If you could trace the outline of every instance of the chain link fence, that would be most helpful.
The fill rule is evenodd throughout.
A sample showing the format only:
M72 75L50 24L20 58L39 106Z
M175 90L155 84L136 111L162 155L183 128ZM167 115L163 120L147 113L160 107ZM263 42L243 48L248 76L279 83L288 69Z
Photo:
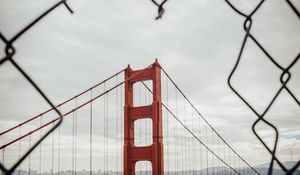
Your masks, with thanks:
M292 76L291 70L299 60L300 52L295 56L289 65L285 67L276 61L276 58L272 57L270 53L266 50L259 40L251 33L251 27L254 22L252 19L253 15L259 10L264 2L264 0L260 1L252 11L248 14L244 13L230 1L226 0L225 1L231 9L244 18L244 22L243 26L245 34L236 62L228 78L228 84L231 89L253 112L257 116L257 120L253 123L252 128L253 132L261 143L270 154L272 158L270 164L268 174L271 175L275 161L286 174L293 174L300 165L300 160L291 168L288 169L279 159L276 154L279 131L272 123L272 121L267 120L265 117L276 100L278 100L278 96L285 91L289 94L300 108L300 104L299 100L288 85L288 83ZM242 55L245 51L245 45L251 39L260 49L264 53L265 57L271 61L281 72L279 79L281 84L281 86L276 92L272 99L262 113L259 113L247 100L239 91L239 90L232 85L232 78L235 74L240 62L242 58ZM41 142L62 123L62 116L60 112L39 87L26 72L21 65L14 60L14 56L16 52L16 48L14 46L14 42L18 40L21 37L37 23L46 16L60 6L65 6L70 13L74 13L65 0L61 0L48 9L25 27L10 39L6 38L0 31L0 39L5 45L5 56L0 61L0 66L7 62L11 64L19 72L23 75L23 76L49 105L60 116L60 120L36 142L12 167L6 167L2 164L0 164L0 170L6 174L12 174L14 171ZM262 122L271 127L275 131L276 137L272 147L269 147L258 134L256 128L257 124L261 123ZM157 20L162 18L165 11L164 6L168 0L164 0L160 3L154 0L151 0L158 10L158 15L155 19ZM300 16L299 11L292 1L286 0L286 2L290 9L299 20Z

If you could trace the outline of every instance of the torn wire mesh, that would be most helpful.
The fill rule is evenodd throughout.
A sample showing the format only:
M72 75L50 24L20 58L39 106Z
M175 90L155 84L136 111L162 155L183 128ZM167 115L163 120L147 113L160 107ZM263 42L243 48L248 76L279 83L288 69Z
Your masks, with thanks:
M38 83L34 82L30 75L28 75L24 69L14 60L14 55L16 51L16 50L13 45L15 41L22 36L37 23L46 16L59 6L64 5L70 13L73 13L72 9L69 6L66 1L67 0L61 0L48 9L43 13L26 26L19 32L16 34L10 39L7 39L0 31L0 38L5 45L5 54L4 58L1 58L0 62L0 66L7 62L12 64L15 69L22 74L22 75L31 85L38 93L47 103L51 108L53 108L60 118L56 124L47 131L44 135L40 137L38 141L31 146L28 151L27 151L21 156L19 160L16 161L12 167L6 167L2 164L0 162L0 167L1 171L5 174L12 174L17 167L30 155L35 148L37 148L40 143L47 137L61 124L63 119L61 113L50 100L43 91L37 84Z
M300 102L287 85L292 76L290 69L298 62L300 55L299 51L298 53L289 64L289 65L285 67L281 65L276 60L264 47L258 39L251 33L251 29L253 22L252 18L255 13L260 9L262 5L265 1L261 0L256 6L249 14L245 14L236 7L229 1L225 0L228 5L239 15L245 18L243 26L245 34L237 59L234 66L229 75L228 80L228 84L231 89L254 113L257 117L257 119L252 126L252 130L255 135L261 143L267 150L271 156L271 160L268 172L269 175L271 175L273 171L275 161L283 171L287 174L292 174L296 171L300 164L300 160L291 168L289 169L285 166L283 164L276 155L276 151L278 143L279 132L275 125L272 124L272 122L264 118L273 104L278 100L278 96L284 91L286 91L298 105L300 108ZM269 103L262 113L259 113L257 109L252 105L247 100L239 91L239 90L232 85L232 78L236 71L239 66L240 61L245 49L245 46L248 40L252 40L259 48L264 54L266 58L270 60L281 72L279 79L282 86L277 90ZM275 132L275 140L271 149L259 135L256 128L257 124L262 122L271 127ZM292 2L288 0L286 2L290 8L298 18L300 18L300 13Z

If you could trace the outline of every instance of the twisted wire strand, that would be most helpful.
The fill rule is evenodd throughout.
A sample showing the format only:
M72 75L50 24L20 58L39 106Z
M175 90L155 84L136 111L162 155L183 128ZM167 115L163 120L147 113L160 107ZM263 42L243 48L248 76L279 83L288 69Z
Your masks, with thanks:
M158 1L152 0L151 0L153 4L157 6L158 8L158 16L155 18L156 20L161 19L165 11L165 8L164 10L163 5L169 0L165 0L160 3L156 2Z

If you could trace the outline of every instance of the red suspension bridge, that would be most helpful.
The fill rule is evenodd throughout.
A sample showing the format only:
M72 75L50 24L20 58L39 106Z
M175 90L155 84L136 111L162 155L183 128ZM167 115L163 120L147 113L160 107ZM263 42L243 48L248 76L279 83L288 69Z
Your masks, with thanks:
M185 174L198 175L220 175L243 174L250 175L260 174L231 147L200 113L168 74L156 61L145 69L137 70L132 70L129 66L94 86L57 105L63 116L63 123L45 139L19 166L14 168L14 173L19 175L28 174L65 174L72 175L81 174L118 175L122 174L129 175L137 174L142 175L160 175L164 174L173 175ZM0 133L1 162L6 167L13 167L16 161L38 140L52 127L60 121L54 109L49 109Z

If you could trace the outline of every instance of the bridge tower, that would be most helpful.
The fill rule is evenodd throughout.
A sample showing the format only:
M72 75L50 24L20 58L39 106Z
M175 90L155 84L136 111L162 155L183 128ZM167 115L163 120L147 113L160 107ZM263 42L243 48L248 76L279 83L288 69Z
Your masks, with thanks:
M160 66L157 60L150 67L145 69L137 70L133 71L129 65L125 72L125 80L129 80L125 82L125 95L124 118L124 149L123 147L124 155L124 175L135 175L135 166L138 161L150 161L152 165L152 175L163 175L164 173L163 143L162 120L161 88L161 71ZM134 122L139 119L143 119L144 118L150 118L152 121L152 134L153 132L152 141L152 145L138 147L134 145ZM152 80L153 94L153 101L151 105L147 106L133 106L133 84L137 82L145 81L147 80Z

